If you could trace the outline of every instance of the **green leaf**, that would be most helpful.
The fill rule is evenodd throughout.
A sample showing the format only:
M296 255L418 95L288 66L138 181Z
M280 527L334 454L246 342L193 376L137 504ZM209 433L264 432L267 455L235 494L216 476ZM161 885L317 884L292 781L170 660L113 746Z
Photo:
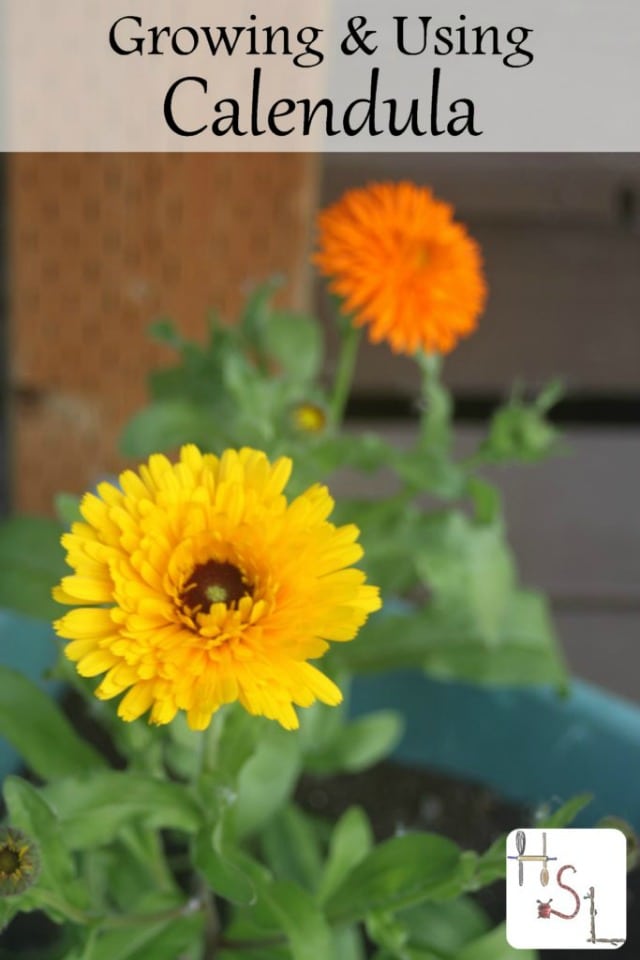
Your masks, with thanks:
M333 931L332 957L336 960L366 960L366 954L365 949L360 932L356 926L343 927Z
M51 596L51 588L68 572L60 543L61 529L57 521L36 517L21 516L8 519L0 524L0 607L45 620L52 620L60 615L61 609Z
M366 931L371 940L388 951L391 956L405 958L407 954L405 949L407 942L407 932L391 913L384 911L377 911L370 913L366 919Z
M486 646L465 610L437 610L430 605L413 613L388 613L384 610L372 616L354 641L335 652L334 657L342 666L356 673L376 672L407 667L423 667L429 674L446 679L467 680L474 683L516 685L553 684L562 689L566 683L566 668L549 617L545 601L540 595L526 591L514 591L509 602L498 644L490 647Z
M236 947L227 950L223 949L219 955L220 960L291 960L291 954L286 946L266 946L262 945L252 949L240 949ZM337 956L334 960L338 960Z
M453 617L448 626L445 618L426 618L424 626L434 642L429 643L423 663L426 670L435 676L465 680L478 683L517 685L552 684L560 690L566 689L567 679L566 667L549 615L545 599L539 594L523 590L513 592L505 611L497 648L485 649L467 623L458 627Z
M501 524L495 523L489 525L475 523L459 511L449 511L433 515L422 528L424 540L416 558L417 567L424 583L434 592L433 606L440 610L465 611L486 646L499 644L501 630L515 580L513 560L504 538Z
M322 874L322 859L318 829L311 817L291 804L279 811L263 828L260 835L260 842L266 863L277 878L292 881L302 888L312 891L316 888Z
M322 878L318 888L318 898L321 903L325 903L335 892L349 873L367 856L373 845L373 835L368 819L364 811L357 807L351 807L342 816L335 825L330 841L328 853Z
M506 871L506 835L499 835L486 852L477 858L473 880L469 888L475 890L479 889L490 884L496 880L504 878Z
M10 922L21 910L20 902L15 898L4 898L0 900L0 934Z
M187 905L183 905L183 916L179 913L180 907L176 902L156 903L149 899L147 906L150 916L146 921L143 915L125 915L130 922L121 928L107 931L98 937L87 960L170 960L175 960L196 943L202 940L204 919L201 911L190 911ZM158 919L162 909L175 911L176 915Z
M44 780L83 773L88 770L104 768L105 762L99 754L76 734L69 722L53 700L29 680L16 671L0 666L0 733L21 755L28 768Z
M535 407L540 413L545 413L558 403L566 393L566 389L562 380L557 379L547 383L533 403Z
M417 579L415 564L416 551L424 540L420 527L420 512L402 497L392 497L381 500L340 500L336 505L333 521L338 524L353 523L360 528L364 556L361 563L371 581L381 586L384 596L400 595L415 586Z
M269 877L268 872L240 848L235 838L234 819L236 794L215 784L211 784L207 800L207 820L195 838L193 845L193 863L203 875L214 892L231 902L242 906L253 905L257 899L256 884L259 879L267 884Z
M403 718L399 713L389 710L383 710L362 717L343 727L335 738L320 752L309 754L304 764L315 774L332 773L337 771L358 772L374 764L389 754L401 739L403 731Z
M77 495L63 492L56 495L54 501L56 515L61 524L66 528L71 526L75 522L82 522L83 518L80 512L80 504L81 498Z
M467 483L467 492L471 498L475 509L475 521L482 525L492 525L500 522L502 514L500 494L495 486L478 477L472 476Z
M438 903L426 902L397 914L397 919L407 933L407 940L411 947L434 951L437 956L450 956L470 942L482 936L488 931L489 921L483 910L469 897L461 897L454 900Z
M299 383L311 382L318 374L322 363L322 339L319 326L317 321L304 315L280 311L271 313L264 327L263 335L266 352L280 366L280 375Z
M516 949L507 944L504 924L500 925L467 945L455 956L455 960L537 960L537 951Z
M316 700L314 704L300 712L300 727L298 736L302 753L305 758L314 754L320 754L342 735L345 724L346 712L344 702L338 706L329 706ZM342 691L346 701L348 681L344 675L334 676L330 676Z
M438 899L442 890L448 887L459 874L461 863L460 849L451 841L435 834L417 833L394 838L378 846L351 871L327 902L327 911L334 923L354 923L374 910L397 910L430 898Z
M185 400L176 399L156 402L137 413L128 423L120 437L120 448L125 457L144 458L156 452L169 450L187 443L194 443L205 449L209 449L215 442L216 438L216 421L209 412Z
M178 350L184 346L184 340L177 331L173 322L169 317L162 317L149 325L148 332L150 337L160 343Z
M580 812L588 806L593 801L593 795L589 793L582 793L571 798L555 811L551 814L543 814L537 818L536 827L543 828L563 828L568 826L573 822Z
M482 459L487 462L499 463L511 460L523 462L533 462L543 459L556 452L560 435L554 426L548 422L545 415L548 410L558 399L562 391L558 384L549 385L532 404L526 404L516 394L508 403L495 412L490 423L488 436L481 446L479 452Z
M237 802L235 808L235 827L239 837L259 830L291 796L301 767L301 747L299 738L295 732L285 730L269 721L264 721L262 734L256 750L240 771L237 787Z
M325 475L338 468L350 467L366 472L373 472L393 461L397 456L397 451L375 432L363 431L357 433L339 434L329 433L317 438L310 455L317 475ZM360 501L363 507L369 506L376 510L384 510L384 506L388 501ZM347 504L345 512L350 513L349 508Z
M184 786L147 777L136 773L115 771L96 772L89 777L64 779L45 788L43 793L47 800L58 812L65 835L65 841L70 849L79 850L110 842L126 824L141 818L148 829L171 828L190 833L196 832L202 824L203 816L195 801Z
M260 895L266 902L270 910L277 919L289 942L293 960L335 960L332 950L332 940L331 931L322 911L311 895L292 883L285 881L268 886L260 891Z
M104 912L112 912L114 908L125 913L144 912L146 899L151 890L175 896L181 893L167 863L159 832L148 831L142 822L124 826L116 839L107 846L91 848L80 853L81 872L95 909Z

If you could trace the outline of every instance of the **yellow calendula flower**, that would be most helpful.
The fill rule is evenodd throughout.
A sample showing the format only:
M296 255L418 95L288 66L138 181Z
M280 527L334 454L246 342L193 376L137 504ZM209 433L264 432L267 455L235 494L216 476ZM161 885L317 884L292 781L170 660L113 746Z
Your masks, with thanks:
M119 716L130 722L150 710L150 722L166 725L183 709L192 729L205 729L219 706L238 700L250 713L274 719L290 730L299 726L294 706L309 706L315 701L338 704L342 696L337 686L310 662L327 651L329 641L351 640L370 614L381 605L377 588L366 584L363 572L352 567L362 554L355 525L335 526L328 519L334 504L325 486L315 485L289 503L283 493L293 464L285 457L271 464L264 453L252 449L226 450L220 458L187 445L175 464L156 454L136 472L124 471L117 486L103 482L80 503L84 522L76 522L62 540L75 575L65 577L54 590L55 600L75 607L54 624L58 634L70 641L64 649L83 677L105 674L95 694L105 700L127 691L119 705Z

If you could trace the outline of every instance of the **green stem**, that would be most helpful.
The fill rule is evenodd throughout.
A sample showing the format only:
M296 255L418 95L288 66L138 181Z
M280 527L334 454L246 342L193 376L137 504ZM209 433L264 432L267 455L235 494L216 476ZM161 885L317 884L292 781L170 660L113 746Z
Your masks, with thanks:
M94 917L75 907L62 898L46 889L38 888L33 899L37 906L49 907L63 915L71 922L81 925L88 925L94 922Z
M203 911L203 904L199 901L190 901L178 907L152 913L130 914L117 914L96 919L92 922L102 930L127 928L142 925L149 925L178 919Z
M330 406L330 417L332 425L336 427L340 425L343 419L345 410L351 387L361 335L361 331L352 323L346 324L342 326L341 343Z
M200 776L215 772L217 768L217 764L219 745L225 718L223 709L219 709L213 716L209 726L202 734L200 744Z
M416 359L422 372L422 395L423 407L421 419L419 444L423 447L438 448L445 451L449 447L451 426L452 406L450 394L441 381L442 357L438 354L417 353Z
M176 907L161 911L137 914L114 914L102 916L85 912L75 907L48 890L39 889L36 902L38 906L48 907L62 914L70 921L76 924L104 930L139 926L177 919L203 910L204 906L201 901L188 901Z

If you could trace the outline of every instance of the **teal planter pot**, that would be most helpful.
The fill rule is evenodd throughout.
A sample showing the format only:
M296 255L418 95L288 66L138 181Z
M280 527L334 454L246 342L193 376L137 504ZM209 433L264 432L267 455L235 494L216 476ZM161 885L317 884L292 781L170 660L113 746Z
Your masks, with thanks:
M352 686L351 709L356 715L383 708L398 709L406 718L406 733L395 754L398 761L434 769L486 785L505 798L532 806L551 801L559 803L580 792L594 793L594 799L577 823L588 826L607 814L621 816L640 831L640 708L577 680L569 697L561 700L552 690L489 688L434 680L414 671L399 671L384 675L357 679ZM42 679L57 657L52 628L39 621L0 610L0 663L19 671L55 694L60 686ZM0 778L20 767L20 757L0 738Z
M387 675L357 679L352 688L352 711L359 714L382 708L398 709L406 718L406 733L396 752L396 760L413 765L419 765L484 784L507 799L533 806L548 802L560 803L581 792L593 793L594 799L575 824L588 827L607 814L622 817L640 832L640 708L581 681L573 682L571 694L565 699L548 689L492 689L457 683L436 681L417 672L399 671Z
M60 685L44 679L46 672L56 661L56 649L54 637L51 627L46 623L0 609L0 664L18 671L40 685L44 689L55 693ZM0 780L20 767L20 758L7 742L0 737Z

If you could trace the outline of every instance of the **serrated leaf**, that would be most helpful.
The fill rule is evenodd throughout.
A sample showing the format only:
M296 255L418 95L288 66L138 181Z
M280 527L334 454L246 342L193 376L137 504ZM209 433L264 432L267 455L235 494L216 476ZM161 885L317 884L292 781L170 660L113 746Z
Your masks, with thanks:
M106 765L102 757L87 743L76 734L71 725L52 699L33 683L16 671L0 666L0 733L20 754L28 768L44 780L84 773L89 770L103 769Z
M0 524L0 607L45 620L52 620L60 615L60 607L51 596L51 588L68 572L60 543L61 527L56 521L37 517L21 516L8 519Z

